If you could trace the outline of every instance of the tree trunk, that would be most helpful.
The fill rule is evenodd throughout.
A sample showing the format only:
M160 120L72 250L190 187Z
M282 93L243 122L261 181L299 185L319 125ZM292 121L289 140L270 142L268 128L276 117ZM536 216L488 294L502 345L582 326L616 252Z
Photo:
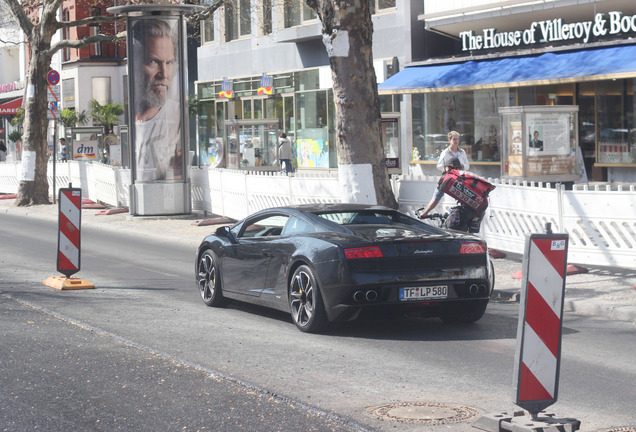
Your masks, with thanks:
M377 82L373 65L372 40L373 28L368 1L332 0L307 0L306 2L320 17L323 29L323 40L330 58L336 114L336 142L342 198L346 202L353 202L384 205L394 208L398 206L390 185L381 138L381 118Z
M35 28L29 39L31 54L28 72L26 97L23 105L25 109L25 116L22 143L22 175L15 204L17 206L26 206L40 204L49 204L49 191L47 175L47 112L48 86L46 77L50 69L51 61L50 49L52 36L55 31L53 24L55 20L55 15L61 1L55 1L44 5L40 19L40 23Z

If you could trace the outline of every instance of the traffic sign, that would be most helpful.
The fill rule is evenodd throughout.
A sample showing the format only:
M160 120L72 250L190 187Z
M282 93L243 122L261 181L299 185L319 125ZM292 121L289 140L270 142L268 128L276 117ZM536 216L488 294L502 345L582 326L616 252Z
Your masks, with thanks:
M53 85L54 85L58 84L60 80L60 76L58 72L54 70L50 70L47 75L47 80L48 84Z
M61 98L60 85L48 85L47 98L47 118L50 120L59 118L60 104Z

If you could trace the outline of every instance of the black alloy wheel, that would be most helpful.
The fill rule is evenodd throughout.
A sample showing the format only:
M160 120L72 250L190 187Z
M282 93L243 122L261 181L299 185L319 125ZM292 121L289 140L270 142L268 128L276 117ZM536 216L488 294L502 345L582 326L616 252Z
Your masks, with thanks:
M290 310L292 318L297 327L303 332L316 333L320 332L325 329L327 322L326 313L317 282L315 277L311 268L305 265L301 265L295 271L290 283L289 292L289 298Z
M216 260L212 251L206 250L201 256L198 266L197 282L202 300L207 306L218 307L226 305L228 301L222 294L219 271L216 264Z

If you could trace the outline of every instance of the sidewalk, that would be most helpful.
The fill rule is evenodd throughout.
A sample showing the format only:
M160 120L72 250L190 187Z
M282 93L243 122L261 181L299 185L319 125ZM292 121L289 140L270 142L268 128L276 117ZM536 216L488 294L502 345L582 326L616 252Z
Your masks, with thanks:
M636 323L636 269L601 267L587 267L588 273L567 275L564 310L578 314L603 317L614 320ZM105 210L82 208L82 225L108 230L127 231L134 235L150 236L192 245L193 251L205 236L213 232L217 226L230 223L210 224L210 220L200 212L190 215L171 217L133 217L127 212L107 214ZM521 270L523 257L518 255L509 255L494 260L496 280L493 297L502 301L520 301L521 280L512 277ZM27 207L14 207L15 199L4 199L0 194L0 222L4 213L16 214L31 217L58 220L58 205L42 205Z

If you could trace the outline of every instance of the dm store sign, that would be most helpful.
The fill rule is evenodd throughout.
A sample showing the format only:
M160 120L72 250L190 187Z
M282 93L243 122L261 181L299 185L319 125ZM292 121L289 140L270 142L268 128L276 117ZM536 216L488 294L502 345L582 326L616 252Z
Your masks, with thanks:
M80 161L90 161L97 160L98 141L94 140L86 140L84 141L77 141L73 142L73 160Z

